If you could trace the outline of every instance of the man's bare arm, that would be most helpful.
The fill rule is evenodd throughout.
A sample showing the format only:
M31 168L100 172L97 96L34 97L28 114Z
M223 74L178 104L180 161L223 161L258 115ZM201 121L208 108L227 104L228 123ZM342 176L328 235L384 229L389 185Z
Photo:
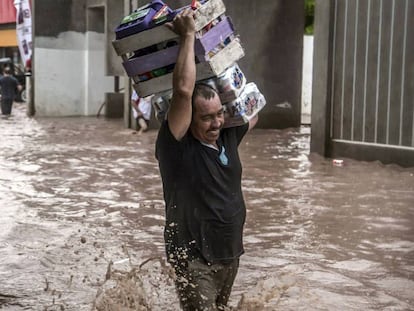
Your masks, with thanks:
M249 121L249 126L248 131L249 131L254 128L258 121L258 114L255 115L257 116L255 116L251 119Z
M168 114L168 122L170 130L173 135L177 140L181 140L186 133L190 125L192 116L192 107L191 102L196 78L195 55L194 51L195 33L195 24L192 10L185 10L175 17L174 21L170 27L174 31L180 36L180 46L178 55L173 74L173 94L170 108Z

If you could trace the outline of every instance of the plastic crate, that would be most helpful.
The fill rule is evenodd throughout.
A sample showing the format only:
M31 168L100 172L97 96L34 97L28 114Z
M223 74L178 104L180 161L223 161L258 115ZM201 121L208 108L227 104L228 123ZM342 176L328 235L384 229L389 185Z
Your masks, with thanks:
M163 42L179 38L177 34L171 30L166 26L158 23L156 28L154 24L149 24L147 30L132 34L112 41L112 44L117 54L122 57L123 61L125 61L138 50ZM195 20L196 32L202 30L205 26L225 13L226 9L223 0L210 0L205 2L202 6L195 11ZM180 9L178 9L169 16L174 16Z
M166 11L163 13L167 16L170 16L169 19L172 19L174 15L173 11L161 0L153 0L153 1L137 9L132 13L124 18L119 26L115 29L116 39L121 39L126 37L146 30L156 26L160 24L153 20L161 10ZM162 22L166 22L168 20L163 19Z
M152 52L145 55L130 58L123 63L124 68L128 76L132 77L142 75L151 71L175 64L179 49L178 41L171 40L169 41L160 43L155 46L145 48L147 51ZM195 53L198 60L203 62L210 60L209 52L210 52L218 47L223 48L225 47L224 40L234 34L234 29L233 25L228 17L226 17L207 32L200 38L196 39L195 46Z
M196 64L196 81L204 80L221 74L228 68L244 56L244 51L238 38L236 38L211 58L209 61ZM172 85L172 79L173 73L169 73L146 81L135 82L134 86L135 90L142 96L146 96L171 89Z

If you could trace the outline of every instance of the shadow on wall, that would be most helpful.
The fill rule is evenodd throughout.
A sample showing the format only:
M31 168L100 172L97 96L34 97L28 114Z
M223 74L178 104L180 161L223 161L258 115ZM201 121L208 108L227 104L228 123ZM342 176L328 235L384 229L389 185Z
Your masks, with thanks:
M299 127L301 123L301 97L302 75L303 43L303 30L304 26L303 13L304 12L303 1L276 1L277 5L273 5L273 11L265 13L271 17L268 22L268 26L264 31L267 35L263 50L263 60L264 64L263 69L264 86L268 103L265 109L265 114L261 119L261 126L265 128L274 128Z
M124 115L124 93L105 93L105 117L108 118L122 118Z

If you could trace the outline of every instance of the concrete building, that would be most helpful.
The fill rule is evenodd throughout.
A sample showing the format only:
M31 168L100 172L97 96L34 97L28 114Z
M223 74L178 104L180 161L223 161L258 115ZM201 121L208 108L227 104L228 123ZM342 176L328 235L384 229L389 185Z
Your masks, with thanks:
M412 0L317 0L314 49L311 122L312 126L311 151L330 157L348 157L365 160L379 160L385 163L396 163L406 166L414 165L414 34L411 26L414 16L414 5ZM130 83L112 46L115 35L114 31L123 16L149 1L126 0L43 0L33 2L34 49L33 64L33 106L37 116L93 116L101 113L108 117L124 117L126 127L132 126L129 103ZM223 0L246 52L239 64L249 81L256 82L268 103L262 112L258 126L264 128L276 128L297 127L301 122L301 99L304 8L302 0L263 0L259 2L251 0ZM165 0L173 9L189 4L187 0Z
M95 116L105 101L105 93L114 91L114 74L106 65L106 53L110 53L107 42L107 27L112 28L107 23L106 15L108 11L104 1L68 0L43 0L34 2L33 11L34 40L33 61L33 98L36 116ZM123 15L121 10L118 15Z
M13 0L5 0L0 2L0 59L9 58L16 64L20 64L20 57L18 47L16 32L16 10L13 4Z
M117 116L124 115L126 125L130 127L129 82L121 65L121 58L115 54L111 43L115 36L114 30L122 18L135 8L149 2L132 0L43 0L34 2L34 88L34 103L37 116L87 116L96 115L99 111L108 116ZM303 28L303 0L284 1L280 0L265 0L261 1L245 0L234 1L224 0L227 10L226 15L231 17L247 54L239 63L249 81L254 81L266 97L268 104L263 111L259 126L269 128L295 127L300 125ZM186 5L189 1L167 1L166 2L174 9Z

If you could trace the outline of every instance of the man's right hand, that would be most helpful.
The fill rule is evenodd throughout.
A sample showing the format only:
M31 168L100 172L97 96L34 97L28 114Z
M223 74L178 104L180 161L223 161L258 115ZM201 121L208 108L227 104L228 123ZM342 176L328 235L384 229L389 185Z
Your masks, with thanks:
M185 9L179 13L175 16L172 22L166 24L170 29L176 33L181 37L188 35L193 35L195 32L194 12L193 10L188 8L189 9Z

